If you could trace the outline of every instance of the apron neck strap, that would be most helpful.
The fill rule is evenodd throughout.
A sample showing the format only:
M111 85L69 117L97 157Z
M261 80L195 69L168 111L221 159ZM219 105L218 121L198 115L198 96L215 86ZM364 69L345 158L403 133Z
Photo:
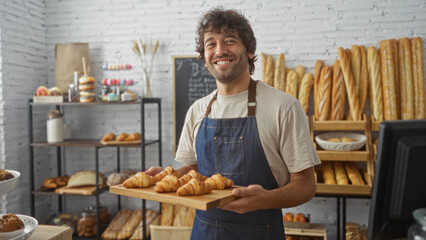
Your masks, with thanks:
M255 116L256 108L256 87L257 81L250 79L249 87L248 92L247 114L249 116ZM217 99L218 91L217 91L210 101L205 114L205 117L208 117L209 112L210 113L213 102Z

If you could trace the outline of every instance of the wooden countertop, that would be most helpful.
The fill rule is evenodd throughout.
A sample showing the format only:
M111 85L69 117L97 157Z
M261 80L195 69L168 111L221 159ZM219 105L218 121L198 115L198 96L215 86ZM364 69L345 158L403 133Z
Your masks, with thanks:
M56 226L48 225L38 225L37 227L30 237L29 240L71 240L72 238L72 229L69 227Z

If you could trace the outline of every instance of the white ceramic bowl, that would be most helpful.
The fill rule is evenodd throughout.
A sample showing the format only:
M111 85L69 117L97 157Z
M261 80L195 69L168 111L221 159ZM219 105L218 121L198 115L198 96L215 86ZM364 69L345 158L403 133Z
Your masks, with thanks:
M15 188L16 185L20 176L20 173L17 171L10 170L6 170L14 175L14 178L2 181L0 181L0 196L4 195L8 193Z
M367 138L365 135L357 133L345 132L328 132L326 133L320 134L315 137L316 143L322 148L326 150L335 151L352 151L361 149L365 144L367 140ZM344 143L338 142L331 142L327 141L328 139L335 138L340 138L343 137L348 137L354 140L355 142Z
M0 233L0 240L6 239L21 240L25 240L29 238L38 225L38 221L34 218L29 216L16 214L15 215L22 220L25 226L23 229L16 231L8 233ZM0 218L4 215L6 214L0 214Z

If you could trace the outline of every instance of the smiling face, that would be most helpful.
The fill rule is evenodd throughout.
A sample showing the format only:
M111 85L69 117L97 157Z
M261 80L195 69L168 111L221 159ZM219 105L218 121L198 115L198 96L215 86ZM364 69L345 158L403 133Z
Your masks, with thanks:
M252 57L247 51L237 32L228 30L222 28L219 32L213 31L207 31L204 35L204 48L205 50L204 55L206 67L215 78L218 81L222 83L227 83L239 78L250 77L248 59L248 57Z

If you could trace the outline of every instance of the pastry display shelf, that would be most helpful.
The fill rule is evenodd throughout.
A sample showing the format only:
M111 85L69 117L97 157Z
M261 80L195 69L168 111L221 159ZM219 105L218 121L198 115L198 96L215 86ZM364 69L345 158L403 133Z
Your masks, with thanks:
M120 172L120 149L137 147L141 148L141 169L146 169L146 146L158 144L158 157L159 167L162 163L161 112L161 98L141 98L137 101L131 102L104 102L82 103L70 103L66 102L60 103L34 103L32 99L28 99L28 130L29 160L30 198L30 208L31 216L35 216L35 195L56 195L58 199L58 212L63 212L62 202L62 197L72 195L91 196L96 198L97 233L96 237L82 238L77 239L100 239L101 231L99 231L100 227L100 217L99 213L100 199L99 195L109 189L99 186L99 179L96 179L96 185L88 189L79 189L85 191L75 191L71 188L69 191L51 192L43 192L36 190L34 185L35 179L34 148L39 147L52 147L56 148L56 173L58 176L62 175L62 149L66 147L72 147L77 148L79 147L94 148L95 162L95 172L99 173L99 150L105 148L110 148L112 147L117 149L117 166L116 171ZM141 139L140 143L103 145L99 139L71 139L61 142L49 143L38 140L34 142L33 135L33 107L43 106L54 107L61 113L61 109L68 107L90 107L109 106L119 105L122 106L140 105L140 125ZM153 104L157 106L158 118L158 139L145 139L145 108L144 106L148 104ZM145 219L146 201L142 199L143 219ZM121 207L121 200L119 195L117 202L119 210ZM144 220L144 236L146 236L146 226Z
M101 144L99 139L70 139L62 142L53 143L41 142L35 142L31 143L31 146L36 147L52 146L71 147L97 147L101 148L108 147L141 147L141 143L135 144L123 144L105 145ZM157 143L159 143L159 140L145 140L145 146L148 146Z
M318 155L323 162L328 161L355 162L365 167L366 172L367 184L362 186L330 184L324 184L321 174L317 174L317 187L316 196L321 197L334 197L337 201L337 231L338 239L344 239L346 223L346 198L370 198L372 188L371 184L373 180L374 172L374 149L373 149L371 133L374 129L379 128L379 123L374 122L370 116L363 115L362 120L352 121L354 120L328 121L316 121L312 115L308 117L311 138L317 150ZM357 151L327 151L320 148L314 141L316 134L326 131L353 132L363 133L367 138L365 146L361 149Z

